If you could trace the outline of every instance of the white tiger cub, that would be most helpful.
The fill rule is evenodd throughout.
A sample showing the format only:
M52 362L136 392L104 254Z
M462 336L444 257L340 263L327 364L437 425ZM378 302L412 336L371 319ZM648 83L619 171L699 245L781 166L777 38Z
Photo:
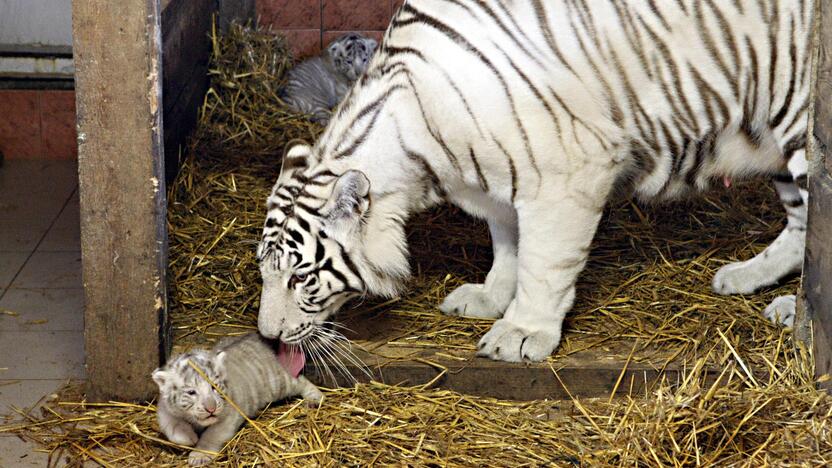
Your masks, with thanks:
M227 405L221 395L189 364L190 360L250 418L255 417L259 411L272 402L294 396L301 396L311 405L320 404L322 393L300 373L304 364L303 352L281 343L277 345L254 333L222 341L210 351L197 349L173 358L163 367L154 371L152 376L161 391L157 407L157 417L160 429L169 440L180 445L197 447L189 455L189 466L200 466L211 462L214 456L207 452L218 452L233 438L245 418L235 409Z
M290 108L297 112L311 115L313 120L325 125L328 123L332 109L340 103L352 85L365 70L378 44L374 39L364 37L356 33L348 33L333 41L320 55L307 59L296 66L289 72L286 85L281 92L282 97Z
M806 221L806 193L794 183L805 176L805 152L811 65L809 55L814 5L812 0L667 0L595 1L575 0L527 1L423 0L405 3L395 16L369 69L353 88L314 147L296 146L287 153L283 170L267 202L268 213L258 251L263 287L258 323L261 333L295 344L306 339L352 296L397 294L409 273L404 225L412 214L446 200L489 222L495 259L484 283L462 285L439 306L446 313L498 319L480 341L477 354L504 361L543 360L558 346L563 319L574 303L576 278L583 268L607 199L624 188L639 198L663 200L706 189L718 181L771 174L789 216L787 227L774 243L754 259L722 268L714 278L713 289L722 294L749 293L801 269ZM794 302L788 297L774 302L767 313L787 320Z

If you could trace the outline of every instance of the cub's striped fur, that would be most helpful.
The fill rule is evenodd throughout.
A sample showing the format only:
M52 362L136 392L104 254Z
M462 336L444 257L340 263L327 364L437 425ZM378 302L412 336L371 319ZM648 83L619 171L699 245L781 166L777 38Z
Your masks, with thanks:
M268 214L258 252L264 284L258 325L263 334L299 343L352 296L396 294L409 272L403 224L412 214L446 200L490 222L495 261L483 284L466 284L449 295L439 307L444 313L500 318L479 343L479 354L500 360L543 360L560 341L562 321L574 302L576 277L585 265L591 241L609 197L628 192L642 199L670 199L691 191L702 191L721 180L771 174L789 217L787 227L773 244L752 260L722 268L714 279L714 290L723 294L750 293L800 269L806 224L806 193L794 182L805 177L805 149L810 76L810 41L814 4L812 0L517 0L423 0L406 2L395 17L370 68L339 107L315 147L297 146L289 150L284 168L268 200ZM772 304L771 314L789 312L789 297Z
M190 360L250 418L255 417L259 411L271 402L299 395L312 404L320 403L322 393L301 374L296 378L289 374L280 362L274 343L264 339L255 333L222 341L212 350L193 350L174 358L165 367L155 370L152 377L161 390L156 412L160 429L170 441L181 445L194 446L198 449L191 452L188 463L193 467L209 463L214 457L204 451L219 452L229 440L233 438L244 419L232 406L226 404L220 394L189 364Z
M321 55L303 61L289 72L287 86L282 90L283 97L289 107L300 113L310 114L313 120L325 125L330 118L331 110L339 104L358 77L365 71L377 45L374 39L364 37L356 33L348 33L333 41Z

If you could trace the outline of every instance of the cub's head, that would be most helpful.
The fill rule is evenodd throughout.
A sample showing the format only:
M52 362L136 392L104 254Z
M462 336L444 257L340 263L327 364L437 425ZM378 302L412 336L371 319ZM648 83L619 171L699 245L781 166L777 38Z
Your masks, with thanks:
M391 296L395 294L409 270L404 243L403 222L392 222L382 214L384 203L374 204L370 196L370 181L361 171L352 170L337 174L319 165L310 164L313 150L308 146L300 145L290 149L284 158L284 166L267 202L267 214L257 253L263 283L258 320L260 334L292 344L299 343L322 332L321 326L350 299L368 294Z
M353 82L366 70L370 60L377 46L377 41L371 38L367 38L357 33L349 33L334 41L327 47L327 51L331 58L336 69Z
M164 366L154 371L152 377L160 389L160 401L164 400L167 404L168 408L178 416L201 426L207 426L215 423L225 407L223 398L188 362L192 361L219 388L224 392L226 391L225 352L214 353L203 350L193 350L172 359Z

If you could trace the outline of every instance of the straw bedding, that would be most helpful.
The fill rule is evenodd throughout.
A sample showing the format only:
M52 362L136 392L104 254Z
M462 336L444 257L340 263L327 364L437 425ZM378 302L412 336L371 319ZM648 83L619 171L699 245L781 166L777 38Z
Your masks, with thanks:
M230 442L219 462L227 466L252 465L322 466L343 465L486 466L654 465L819 466L832 460L832 400L814 389L811 355L795 342L788 331L769 325L759 313L773 297L796 289L796 280L755 296L720 297L710 292L710 278L722 264L757 254L781 230L784 214L772 190L749 182L698 200L666 206L642 206L623 200L612 205L603 220L557 355L549 361L557 383L558 357L587 349L610 355L625 350L622 359L683 363L687 369L684 381L664 382L645 394L603 399L514 403L464 395L429 387L399 387L373 383L328 391L321 409L308 409L292 401L274 405ZM212 80L190 154L170 192L170 291L173 332L179 349L255 328L260 279L253 253L265 213L264 200L279 171L281 150L292 138L313 141L322 129L285 110L276 93L292 62L282 37L235 26L226 37L215 37ZM393 301L358 303L346 316L383 313L396 317L388 339L468 358L490 322L441 316L435 305L461 282L482 280L491 262L487 227L447 207L416 216L409 228L414 276L406 296ZM37 441L56 458L116 466L176 466L186 463L185 451L159 439L153 406L122 403L86 404L76 385L34 412L19 411L1 431ZM719 371L717 382L705 381L708 369Z

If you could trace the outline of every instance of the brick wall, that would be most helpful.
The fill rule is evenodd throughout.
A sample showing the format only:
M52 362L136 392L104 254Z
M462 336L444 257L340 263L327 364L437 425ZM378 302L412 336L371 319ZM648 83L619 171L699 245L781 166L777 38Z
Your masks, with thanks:
M393 14L404 0L256 0L257 12L260 27L270 27L286 36L293 50L298 57L303 57L316 54L335 38L348 31L358 31L379 40L386 29Z
M75 103L74 90L0 90L0 149L7 159L77 159L75 119Z
M256 0L258 18L261 26L271 28L286 35L297 56L302 57L316 54L333 39L348 31L358 31L379 40L386 29L393 14L404 0ZM74 92L63 90L0 90L0 149L7 159L77 159Z

